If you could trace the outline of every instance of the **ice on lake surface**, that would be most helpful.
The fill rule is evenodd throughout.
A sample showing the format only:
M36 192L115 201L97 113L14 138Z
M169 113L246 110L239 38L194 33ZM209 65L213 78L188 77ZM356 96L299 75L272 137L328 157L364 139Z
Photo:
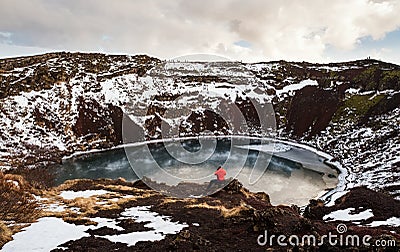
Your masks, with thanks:
M263 191L269 194L273 204L296 204L303 205L308 203L309 199L316 197L326 190L336 187L338 180L338 172L323 162L326 158L315 152L297 145L292 145L288 143L252 140L251 141L233 140L226 138L220 138L217 142L212 139L200 142L195 139L153 144L146 144L98 153L93 153L83 157L66 160L59 170L57 177L59 184L68 179L81 178L111 178L115 179L121 177L131 181L135 180L139 177L145 176L155 181L175 185L180 182L207 183L214 178L213 174L217 167L221 165L227 170L227 177L237 178L244 186L252 191Z

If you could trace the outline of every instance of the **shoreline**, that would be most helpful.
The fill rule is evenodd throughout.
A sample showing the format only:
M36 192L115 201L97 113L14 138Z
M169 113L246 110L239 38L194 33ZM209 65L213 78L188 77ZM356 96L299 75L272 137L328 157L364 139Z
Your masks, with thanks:
M144 141L143 142L127 143L122 144L105 149L94 149L86 151L81 151L75 152L70 155L66 156L62 158L62 164L66 161L73 161L79 158L83 158L88 155L102 153L109 151L118 150L124 149L130 147L136 147L151 144L166 143L183 140L210 139L237 138L235 139L243 138L251 140L258 140L271 142L276 143L281 143L296 147L302 149L307 150L323 158L324 158L323 163L333 169L338 171L338 183L335 188L328 189L321 191L317 197L309 199L318 199L322 200L327 204L331 203L331 200L334 199L333 195L340 192L344 191L346 187L346 178L348 175L348 171L337 161L331 161L335 158L333 156L305 143L299 143L289 139L279 139L267 137L250 136L240 135L225 135L221 136L193 136L174 138L157 139Z

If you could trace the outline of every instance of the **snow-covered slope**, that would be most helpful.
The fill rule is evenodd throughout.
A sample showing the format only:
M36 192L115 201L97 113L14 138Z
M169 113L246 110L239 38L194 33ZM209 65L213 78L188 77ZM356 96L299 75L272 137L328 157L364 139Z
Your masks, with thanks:
M263 106L272 102L275 113L278 137L310 144L333 155L339 163L349 170L348 186L363 185L385 189L396 196L400 196L399 124L400 112L399 105L400 67L379 61L367 60L323 65L306 63L278 62L247 64L236 62L191 62L163 61L145 56L109 56L100 54L54 53L39 56L0 60L0 113L1 117L0 126L2 133L0 139L0 167L4 169L21 166L37 166L59 161L62 156L72 152L111 147L120 144L124 141L122 131L123 115L127 113L141 140L161 137L161 126L164 121L170 128L179 128L179 135L199 134L205 130L221 134L237 134L242 130L232 131L218 113L226 104L235 104L250 126L247 133L257 135L259 123L252 101ZM188 113L175 113L190 108ZM234 114L231 110L227 109L227 113Z

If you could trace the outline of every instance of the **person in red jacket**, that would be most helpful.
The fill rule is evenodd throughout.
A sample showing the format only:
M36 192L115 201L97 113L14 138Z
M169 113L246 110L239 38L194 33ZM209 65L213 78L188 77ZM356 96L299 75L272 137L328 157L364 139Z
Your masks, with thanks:
M220 166L219 166L214 174L215 175L217 176L217 180L220 181L224 181L225 179L226 172L225 169L224 169Z
M217 179L215 179L211 180L207 188L208 191L213 185L217 185L219 188L219 186L224 184L225 182L225 175L227 174L225 169L223 169L220 165L214 173L217 177Z

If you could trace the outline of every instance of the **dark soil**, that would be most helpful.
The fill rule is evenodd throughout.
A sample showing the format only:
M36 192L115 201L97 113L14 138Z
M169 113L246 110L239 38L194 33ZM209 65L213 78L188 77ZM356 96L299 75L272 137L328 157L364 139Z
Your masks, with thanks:
M260 246L257 242L257 238L266 232L276 235L307 235L312 234L319 237L330 232L338 235L336 229L337 223L321 221L323 215L337 209L342 209L350 207L361 208L372 208L378 220L398 215L400 201L395 200L386 194L375 192L365 188L356 188L344 197L340 199L334 207L328 208L314 200L307 209L306 214L302 216L297 206L272 206L269 201L268 195L261 193L251 193L235 179L222 190L212 195L200 198L190 198L182 199L165 196L155 192L151 196L123 203L120 210L105 210L95 213L93 217L119 218L123 209L135 206L151 206L150 210L170 217L172 221L189 224L179 234L167 235L165 239L158 241L141 241L130 247L121 243L113 243L105 239L98 238L94 235L110 235L149 230L143 226L147 223L137 223L133 220L127 219L120 221L118 225L126 230L120 231L108 228L102 228L87 231L91 236L68 242L58 247L68 248L67 251L221 251L264 251L268 250L285 251L289 249L296 251L368 251L368 248L340 247L334 247L324 244L318 247L279 247L275 240L271 246ZM371 235L375 239L383 238L387 239L397 239L399 245L400 236L391 232L394 228L384 227L374 228L362 227L347 223L348 227L347 233L353 235ZM134 184L143 189L147 187L139 181Z
M331 212L342 209L353 208L360 212L367 209L371 209L375 217L370 218L366 224L376 220L381 221L386 220L392 217L400 217L400 201L393 199L393 197L387 194L380 192L376 192L372 190L365 187L359 187L353 189L348 193L340 198L336 200L335 205L331 207L326 207L320 204L313 203L309 205L307 209L305 214L308 218L318 220L322 220L323 216Z

